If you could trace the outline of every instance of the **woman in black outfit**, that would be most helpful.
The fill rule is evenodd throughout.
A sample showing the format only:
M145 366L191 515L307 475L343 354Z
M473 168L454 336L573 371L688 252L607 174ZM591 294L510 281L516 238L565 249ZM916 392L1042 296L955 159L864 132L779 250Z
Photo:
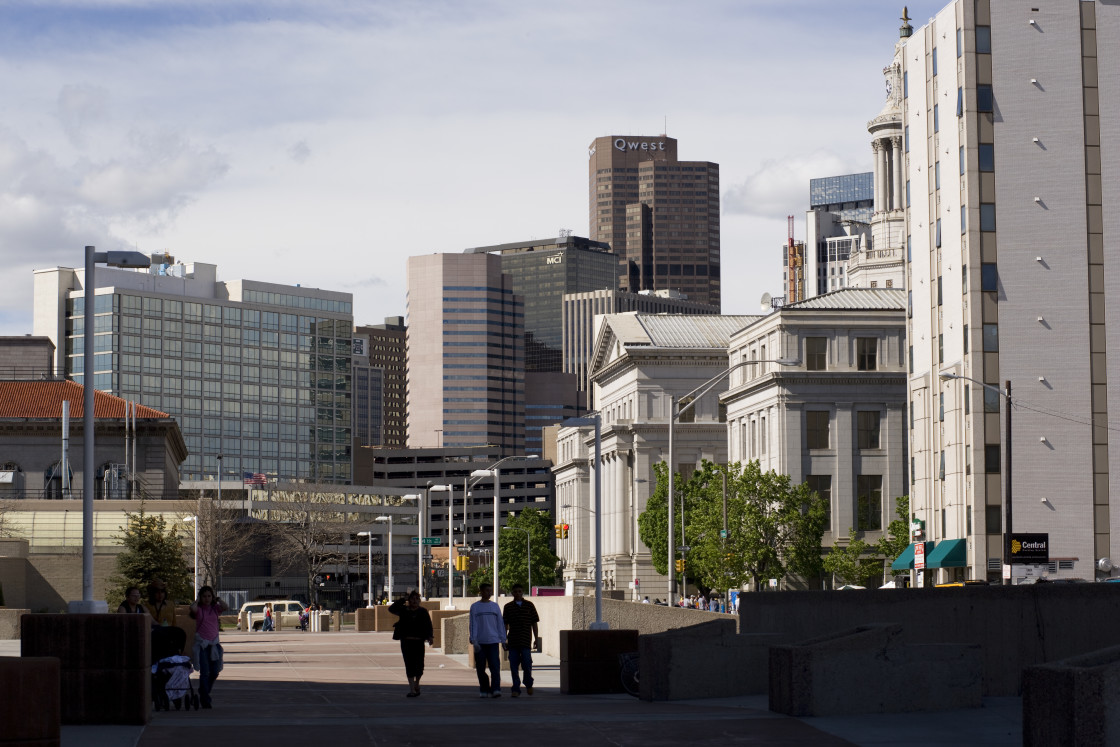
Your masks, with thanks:
M388 611L399 618L394 627L394 640L399 640L410 687L407 697L416 697L420 695L419 681L423 673L424 663L424 641L430 645L434 643L432 622L428 610L420 605L421 599L418 591L412 590L407 597L398 600L391 605Z

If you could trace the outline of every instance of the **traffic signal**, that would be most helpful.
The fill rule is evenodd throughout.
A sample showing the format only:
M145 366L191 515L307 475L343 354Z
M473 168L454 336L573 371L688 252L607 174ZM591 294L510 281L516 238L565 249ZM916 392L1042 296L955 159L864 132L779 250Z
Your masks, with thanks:
M564 539L568 538L569 525L565 523L560 525L561 531L561 538Z
M685 568L686 568L686 564L685 560L681 559L676 559L676 568L677 572L684 572Z
M554 526L555 534L556 538L562 538L562 524L555 524Z
M469 556L460 555L456 557L456 570L461 571L469 571Z

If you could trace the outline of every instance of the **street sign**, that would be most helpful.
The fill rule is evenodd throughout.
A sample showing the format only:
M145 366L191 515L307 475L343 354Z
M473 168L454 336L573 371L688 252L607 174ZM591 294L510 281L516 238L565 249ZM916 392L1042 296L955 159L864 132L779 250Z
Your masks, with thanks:
M727 530L721 528L720 533L720 537L722 538L726 538L727 536Z
M423 540L423 545L438 545L442 544L440 537L425 537L421 538L413 537L410 540L410 544L414 546L421 544L419 540Z
M926 566L925 561L925 542L917 542L914 546L914 566L915 570L924 570Z

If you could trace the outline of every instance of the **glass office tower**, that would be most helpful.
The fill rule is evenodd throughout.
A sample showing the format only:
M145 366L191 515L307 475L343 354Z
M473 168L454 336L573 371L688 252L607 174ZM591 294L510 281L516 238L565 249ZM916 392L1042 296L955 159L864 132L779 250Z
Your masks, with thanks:
M351 294L243 280L217 283L215 265L176 263L169 257L145 271L97 268L95 295L95 351L92 382L97 388L171 414L178 420L190 453L180 472L183 482L210 479L217 474L220 455L223 479L239 480L244 473L262 473L270 480L348 483L351 478L351 351L353 328ZM84 382L84 271L61 267L35 272L35 329L57 343L58 368L77 382Z

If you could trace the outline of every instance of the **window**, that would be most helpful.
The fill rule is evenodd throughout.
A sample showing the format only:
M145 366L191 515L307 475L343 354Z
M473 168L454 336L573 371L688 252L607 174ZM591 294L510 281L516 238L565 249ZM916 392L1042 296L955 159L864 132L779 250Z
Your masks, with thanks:
M908 71L903 73L903 94L904 98L908 97Z
M986 352L999 352L999 343L998 324L983 324L983 350Z
M967 213L965 205L961 205L960 213L961 233L962 235L966 233L967 229Z
M946 464L945 451L941 450L939 453L939 480L944 481L946 472ZM944 529L943 532L944 535Z
M945 418L945 392L939 392L939 422L944 422Z
M989 505L985 507L985 514L986 534L991 535L998 535L1002 533L1002 517L1001 506L997 505Z
M933 130L935 133L939 132L939 108L936 103L933 108Z
M880 411L857 411L857 420L858 449L863 450L880 449Z
M936 161L934 167L935 173L935 189L938 190L941 188L941 179L940 160Z
M997 265L994 263L983 263L981 266L981 290L994 292L998 291L998 280Z
M827 346L827 339L823 337L805 337L806 355L806 369L812 371L821 371L826 370Z
M857 338L857 370L866 371L872 371L877 370L877 340L874 338Z
M967 264L963 264L961 270L962 268L962 294L967 294L968 290L968 268Z
M964 408L964 414L969 416L970 412L970 385L965 384L963 388Z
M941 243L941 219L937 218L935 222L935 247L940 248L942 244Z
M985 446L985 472L991 474L997 474L1000 472L1001 450L999 444L989 444Z
M995 205L992 203L981 203L980 208L980 231L996 231L996 218Z
M817 493L819 497L823 499L826 506L827 516L825 524L827 530L831 525L831 475L807 475L805 482L810 491Z
M970 344L969 343L969 325L965 324L963 327L963 355L968 357ZM967 404L966 406L966 415L967 413Z
M911 203L910 190L910 180L906 180L905 186L905 190L906 206L910 207Z
M857 529L865 531L882 529L882 475L860 475L857 479Z
M828 449L830 444L829 433L830 412L826 411L806 411L807 448L811 450Z
M964 146L960 146L959 151L959 171L960 175L964 175L965 171L966 163L965 150Z
M957 96L956 112L956 116L959 118L963 116L963 88L958 87Z
M938 335L938 363L944 363L944 337L943 333Z
M999 413L1001 409L1001 402L1002 396L998 389L986 387L984 389L984 411L987 413Z
M978 147L978 167L981 172L994 172L994 144L980 144Z
M936 76L938 73L937 49L935 46L931 51L931 61L932 75Z
M962 47L963 29L959 28L956 31L956 55L959 59L962 55Z
M767 454L767 420L765 416L760 419L759 436L759 454Z
M977 112L994 112L994 99L993 90L991 85L977 85Z
M942 276L938 276L936 280L936 291L937 305L942 307L943 303L943 283Z
M975 31L975 53L991 54L991 26L976 26Z

